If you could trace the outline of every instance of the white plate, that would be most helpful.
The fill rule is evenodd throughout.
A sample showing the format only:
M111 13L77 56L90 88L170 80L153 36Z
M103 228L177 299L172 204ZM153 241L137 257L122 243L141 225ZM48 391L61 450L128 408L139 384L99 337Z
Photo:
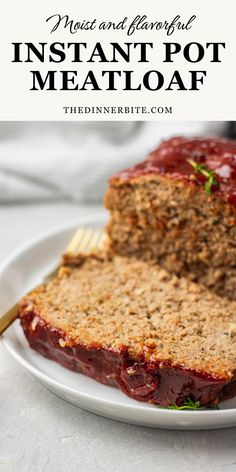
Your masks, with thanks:
M72 372L51 361L44 358L29 348L18 321L16 321L6 332L2 338L4 344L13 357L51 391L68 401L82 408L106 417L124 422L159 428L176 429L212 429L236 426L236 399L224 402L220 406L220 410L186 411L179 411L164 409L132 400L117 389L103 385L81 374ZM21 296L38 283L49 270L54 267L76 228L80 225L103 226L104 220L99 216L95 219L84 218L71 224L47 233L30 242L16 251L5 263L0 269L1 312L3 312Z

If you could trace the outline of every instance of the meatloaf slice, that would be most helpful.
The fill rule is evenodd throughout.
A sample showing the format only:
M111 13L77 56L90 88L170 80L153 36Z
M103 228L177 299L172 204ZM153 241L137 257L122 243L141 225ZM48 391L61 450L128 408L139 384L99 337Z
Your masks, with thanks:
M121 255L134 255L146 260L153 259L169 271L201 283L218 294L236 300L236 142L222 139L197 139L173 138L161 144L157 150L150 154L144 162L117 174L111 178L110 185L105 198L105 204L111 215L107 229L110 239L110 246L115 253Z
M19 311L22 326L31 347L46 357L53 359L69 369L83 373L105 384L115 386L134 399L167 406L173 404L182 405L188 397L206 406L236 394L236 303L225 300L186 279L172 276L155 264L135 259L117 256L113 258L97 254L92 256L65 259L65 264L53 281L33 291L21 300Z

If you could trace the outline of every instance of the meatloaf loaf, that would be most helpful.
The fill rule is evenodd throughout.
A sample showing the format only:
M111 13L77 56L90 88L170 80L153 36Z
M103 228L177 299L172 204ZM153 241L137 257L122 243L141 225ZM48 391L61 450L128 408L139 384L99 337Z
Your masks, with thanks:
M20 317L22 326L31 347L43 355L56 361L68 368L85 374L105 384L117 387L134 399L168 406L172 404L182 405L188 397L204 406L212 404L236 394L236 303L225 300L186 279L173 276L153 263L119 256L112 258L99 254L90 256L67 258L55 279L46 285L34 290L20 301Z
M110 247L117 255L134 255L146 260L153 259L170 272L204 284L211 290L230 299L236 299L236 142L223 139L190 139L178 137L162 143L144 162L112 176L105 200L105 204L111 215L107 229L110 239Z

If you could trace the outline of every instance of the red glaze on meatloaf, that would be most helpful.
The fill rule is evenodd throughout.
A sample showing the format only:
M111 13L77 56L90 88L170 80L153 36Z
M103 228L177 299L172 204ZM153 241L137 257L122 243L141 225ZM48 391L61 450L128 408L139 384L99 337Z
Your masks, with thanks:
M109 350L97 345L84 346L80 344L68 342L67 346L63 347L61 340L66 338L65 333L48 324L32 311L21 319L23 329L31 347L45 357L53 360L65 367L73 371L82 373L104 384L117 387L130 397L136 400L158 404L164 406L168 406L172 404L181 405L190 397L199 402L203 406L209 406L219 401L233 397L236 393L236 381L227 382L227 380L192 370L184 366L172 366L165 362L147 364L140 360L136 362L130 358L126 347L118 351ZM36 316L37 324L32 323Z
M206 179L201 173L194 173L193 168L189 163L190 159L198 164L202 164L214 172L216 176L217 184L212 186L212 191L223 198L231 204L236 205L236 141L232 141L221 138L198 138L192 139L181 137L176 137L161 143L159 147L149 155L145 161L135 166L115 174L111 179L111 183L118 180L130 180L143 175L160 174L172 179L181 180L201 186L205 183Z

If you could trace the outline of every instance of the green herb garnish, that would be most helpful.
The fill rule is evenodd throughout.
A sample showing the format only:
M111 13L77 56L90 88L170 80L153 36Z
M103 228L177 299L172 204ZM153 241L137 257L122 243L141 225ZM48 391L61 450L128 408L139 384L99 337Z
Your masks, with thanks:
M205 410L206 408L201 406L199 401L194 401L189 398L188 398L182 406L179 406L175 404L170 405L168 408L168 409L175 410ZM218 410L219 409L218 405L213 405L209 407L208 406L207 409L211 409Z
M212 222L213 225L215 225L219 223L219 220L217 219L213 219Z
M204 164L196 163L194 160L190 159L187 162L193 167L195 172L198 174L202 174L207 179L204 186L206 194L211 194L212 186L217 186L218 184L218 182L215 173L211 169L207 168Z

